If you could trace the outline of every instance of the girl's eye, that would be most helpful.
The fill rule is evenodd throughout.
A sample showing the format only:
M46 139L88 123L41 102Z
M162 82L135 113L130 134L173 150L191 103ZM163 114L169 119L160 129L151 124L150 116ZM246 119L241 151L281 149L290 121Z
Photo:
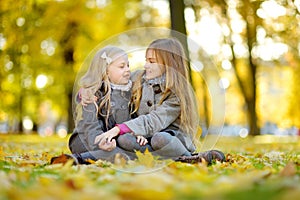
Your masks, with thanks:
M146 59L146 62L151 63L156 63L156 60L155 60L151 58L150 59Z

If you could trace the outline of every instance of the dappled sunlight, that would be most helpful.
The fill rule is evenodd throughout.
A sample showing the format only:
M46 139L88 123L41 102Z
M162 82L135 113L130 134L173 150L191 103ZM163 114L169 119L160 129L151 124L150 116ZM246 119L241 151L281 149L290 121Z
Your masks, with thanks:
M282 144L286 143L300 145L300 140L299 136L284 136L280 135L276 136L272 135L259 135L261 136L256 136L254 139L254 143L259 144Z
M261 6L261 8L257 10L257 13L259 17L263 18L267 18L269 17L273 18L277 18L281 16L286 15L286 8L283 6L279 5L276 1L272 0L267 0L269 1L264 1Z
M33 127L33 121L28 117L24 117L22 121L24 122L22 124L25 131L25 132L30 131L28 132L32 131Z
M36 81L36 87L40 89L44 88L46 85L48 81L48 79L46 75L42 74L41 74L37 76Z
M172 24L170 20L171 15L169 2L164 0L148 1L123 1L117 2L105 0L92 0L75 2L67 0L57 1L17 1L8 0L3 2L1 9L5 14L1 16L3 28L0 32L0 49L2 53L0 59L3 67L0 73L2 102L0 106L1 112L0 127L0 133L18 132L20 127L24 127L22 120L29 117L33 124L32 130L48 135L58 132L62 135L66 134L64 129L57 131L57 126L52 124L66 124L67 133L72 131L71 100L73 86L76 79L75 75L84 71L83 67L85 58L101 43L108 44L115 35L121 36L113 43L123 48L130 49L130 65L132 70L143 68L145 48L152 38L167 37L159 31L153 32L142 31L141 27L170 28ZM194 74L198 74L193 81L200 105L199 113L203 120L202 124L220 125L224 122L230 125L245 126L249 123L249 103L252 99L255 86L257 90L255 102L258 124L262 129L267 122L275 123L278 127L283 128L299 127L299 85L299 37L299 1L277 1L273 0L259 1L246 1L228 0L223 2L215 1L185 1L184 13L191 67ZM40 124L40 118L37 114L44 101L51 101L51 107L48 111L51 118L49 124ZM133 37L126 33L139 27L141 32ZM252 76L252 67L250 61L255 64L256 74ZM226 96L225 105L219 100L222 95ZM214 73L210 70L215 67ZM225 118L223 113L226 108Z

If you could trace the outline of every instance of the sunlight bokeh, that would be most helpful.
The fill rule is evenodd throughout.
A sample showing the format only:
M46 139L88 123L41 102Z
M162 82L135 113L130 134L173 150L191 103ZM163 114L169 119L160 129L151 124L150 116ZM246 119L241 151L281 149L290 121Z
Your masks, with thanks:
M37 76L36 81L36 87L40 89L44 88L47 84L48 80L48 77L46 75L42 74L41 74Z

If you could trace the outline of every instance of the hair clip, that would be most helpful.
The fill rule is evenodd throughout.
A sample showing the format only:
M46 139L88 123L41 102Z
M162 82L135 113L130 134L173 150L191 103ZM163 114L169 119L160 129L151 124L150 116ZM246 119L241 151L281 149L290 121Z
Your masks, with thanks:
M104 52L101 56L101 58L105 59L107 64L109 65L112 61L112 59L106 55L106 52Z

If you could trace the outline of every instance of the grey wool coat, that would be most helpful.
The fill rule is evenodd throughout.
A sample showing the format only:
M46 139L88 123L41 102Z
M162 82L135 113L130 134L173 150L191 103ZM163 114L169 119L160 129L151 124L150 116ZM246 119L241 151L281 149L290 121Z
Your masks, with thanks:
M180 105L180 101L176 95L172 93L164 100L162 104L159 104L163 92L165 88L165 75L148 81L142 78L142 95L139 108L137 112L138 117L129 121L123 122L137 135L141 135L145 137L151 137L154 133L161 132L167 132L174 136L176 136L182 143L190 152L194 152L195 148L194 144L190 136L182 131L180 128L180 114L181 110ZM143 74L143 71L138 72Z
M98 113L97 112L97 107L92 103L85 106L78 104L80 110L82 111L77 114L81 114L80 120L78 122L69 140L69 147L72 153L79 153L96 150L100 150L97 144L94 144L95 137L112 128L118 123L121 123L130 119L129 107L128 105L130 100L131 94L131 90L127 91L124 91L116 89L112 89L111 94L111 109L107 125L105 118ZM103 96L103 88L100 88L94 95L98 97L97 104L98 106ZM102 108L101 113L106 114L106 110Z

